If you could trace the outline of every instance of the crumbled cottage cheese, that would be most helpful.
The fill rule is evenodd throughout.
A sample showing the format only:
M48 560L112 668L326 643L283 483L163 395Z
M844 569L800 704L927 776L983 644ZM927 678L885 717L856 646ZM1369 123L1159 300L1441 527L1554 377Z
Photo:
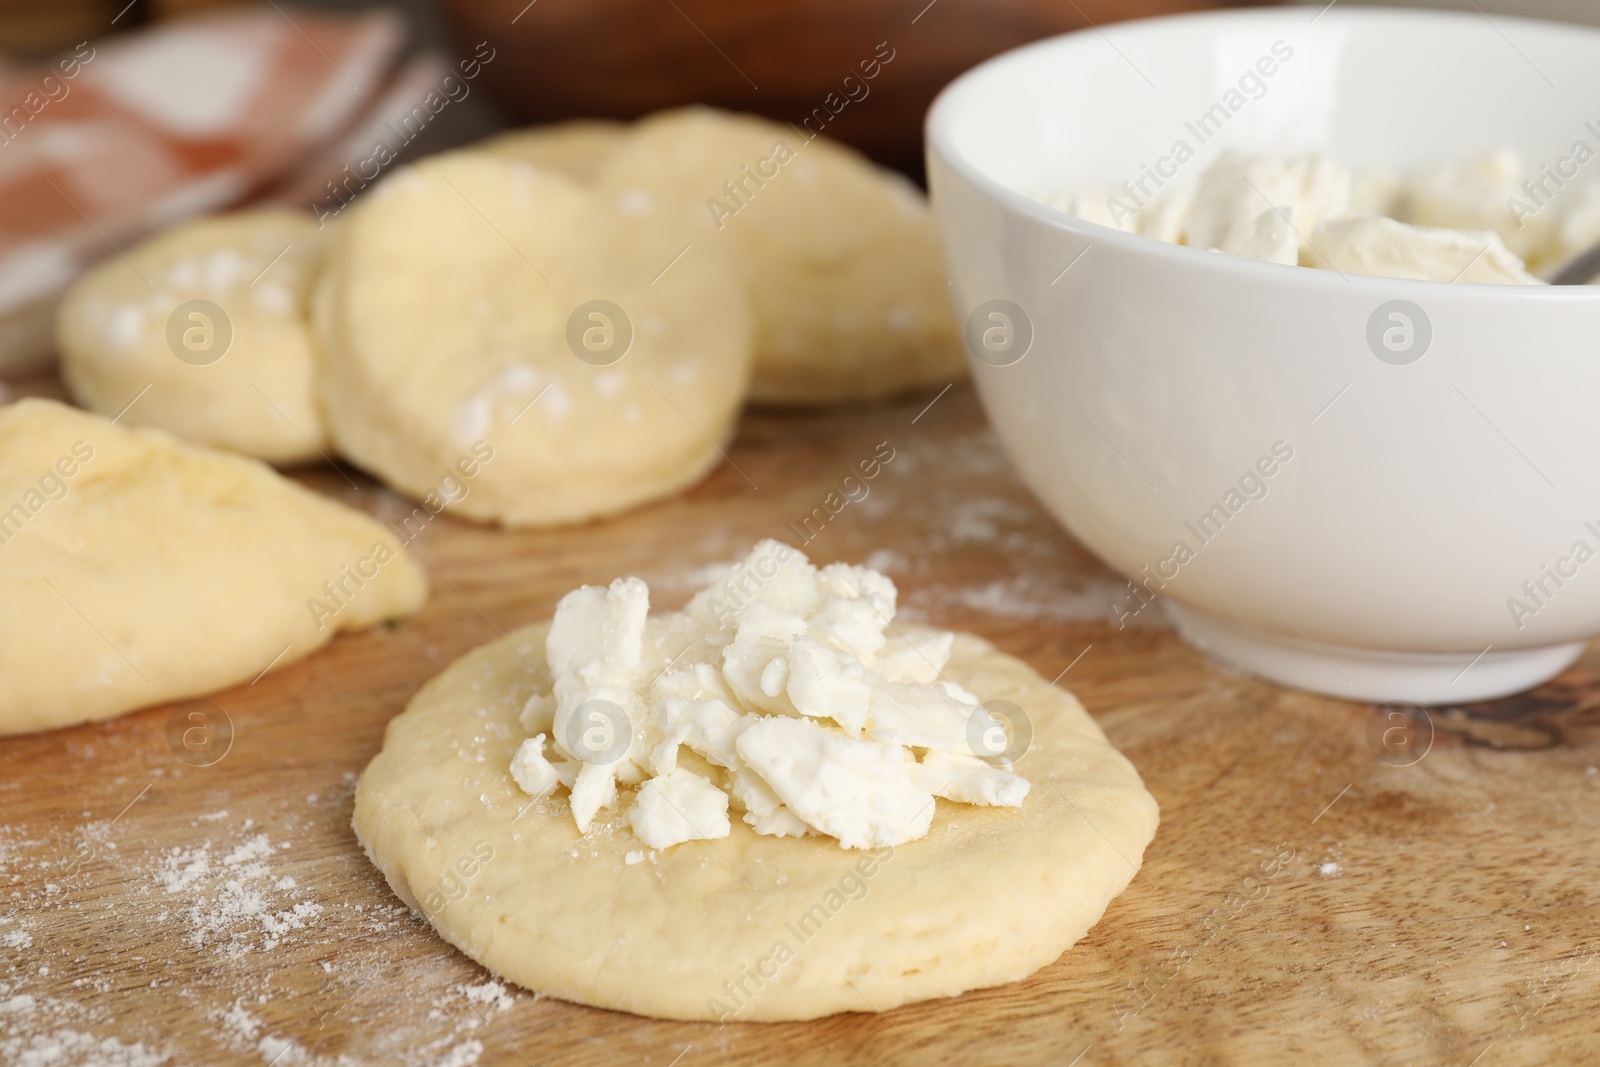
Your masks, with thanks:
M1532 270L1549 276L1600 238L1600 182L1576 191L1561 211L1545 210L1543 197L1530 201L1533 178L1515 153L1497 148L1465 163L1428 168L1404 181L1385 171L1352 172L1331 159L1310 152L1282 159L1227 150L1201 176L1195 189L1170 188L1147 200L1124 189L1050 191L1039 197L1044 203L1076 217L1156 239L1263 261L1398 278L1502 284L1542 284Z
M649 588L636 577L576 590L560 601L546 641L554 694L531 697L521 716L527 736L511 761L510 772L524 793L544 798L565 787L578 831L587 832L600 811L624 802L618 785L635 787L625 814L635 836L651 849L729 836L735 814L760 834L780 836L828 835L849 849L890 846L923 837L932 825L936 797L970 805L1019 806L1030 790L1027 780L973 751L971 737L982 737L998 723L973 694L940 677L954 642L949 632L906 638L890 631L898 594L891 579L869 568L836 564L817 569L797 549L766 540L721 583L698 594L681 613L649 618Z

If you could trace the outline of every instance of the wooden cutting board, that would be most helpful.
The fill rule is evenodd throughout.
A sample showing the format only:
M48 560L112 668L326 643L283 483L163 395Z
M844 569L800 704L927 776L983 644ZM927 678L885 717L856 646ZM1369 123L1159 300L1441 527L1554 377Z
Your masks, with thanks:
M1596 808L1600 808L1600 656L1527 697L1415 716L1287 692L1222 669L1181 644L1153 609L1118 631L1108 606L1120 583L1040 512L1012 473L965 385L944 395L822 414L751 413L726 463L692 493L605 523L549 532L511 533L435 519L418 543L435 585L425 611L398 627L340 639L327 651L184 709L155 708L110 722L0 742L0 1063L56 1047L63 1063L166 1064L834 1064L1386 1063L1503 1065L1597 1062L1593 1016L1600 999ZM1028 982L945 1001L790 1025L664 1023L573 1005L501 985L410 916L359 851L349 825L353 782L412 693L455 657L519 624L548 616L562 592L629 573L648 579L658 606L675 606L761 536L783 536L882 441L895 453L865 499L846 506L805 549L819 561L871 562L896 578L906 615L979 633L1073 689L1140 770L1162 807L1162 825L1137 879L1082 943ZM354 472L320 469L302 475L315 488L393 520L410 508Z

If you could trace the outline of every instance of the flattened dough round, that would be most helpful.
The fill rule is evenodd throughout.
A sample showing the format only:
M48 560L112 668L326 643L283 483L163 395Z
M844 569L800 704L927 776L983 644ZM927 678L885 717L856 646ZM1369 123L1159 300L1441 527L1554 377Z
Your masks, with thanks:
M527 698L546 687L545 626L532 626L469 653L431 681L387 728L383 749L364 771L356 792L354 826L368 854L403 900L426 916L444 938L496 973L530 989L596 1006L673 1019L719 1018L715 1001L730 1005L724 984L772 967L778 941L794 953L764 984L731 1020L803 1020L837 1012L881 1009L1022 979L1050 962L1083 936L1132 878L1157 825L1157 806L1138 776L1073 697L976 637L959 634L945 676L988 700L1011 699L1031 716L1035 745L1015 766L1033 785L1021 808L975 808L942 801L928 837L899 847L830 912L828 896L869 852L843 850L832 838L766 838L735 818L730 838L685 843L630 866L624 856L642 847L626 826L624 799L580 838L563 793L530 803L506 769L524 733L517 718ZM821 902L826 912L803 943L792 927Z
M581 182L591 181L610 154L624 138L627 127L621 122L605 120L574 120L560 123L522 128L496 135L474 145L472 149L558 171Z
M750 365L750 324L736 284L715 252L685 254L677 233L610 209L599 196L553 171L470 151L436 156L397 173L352 209L337 238L315 300L325 408L332 437L342 453L403 492L424 500L477 443L494 451L463 495L444 495L443 503L467 517L519 526L578 521L619 511L685 488L717 463L744 398ZM598 299L622 309L596 319L581 308ZM631 345L612 363L622 344L624 322L631 324ZM590 336L599 350L580 360L578 350ZM576 315L577 341L568 339Z
M113 256L76 283L64 299L56 322L63 377L77 403L110 417L127 408L120 422L164 429L185 438L284 465L318 460L329 447L316 400L309 308L310 292L323 258L325 234L308 213L269 207L180 224L120 256ZM210 362L203 346L220 342L222 325L208 311L209 326L180 307L198 298L220 307L233 335L223 355ZM169 321L176 311L185 331L203 348L182 360L169 344Z
M186 444L161 431L125 427L52 401L28 399L0 408L0 672L0 735L88 721L249 681L272 664L291 662L325 645L335 634L414 612L426 598L426 576L386 527L371 518L293 483L259 462Z
M877 167L851 149L823 137L804 142L794 128L743 115L693 108L661 113L641 121L601 166L595 182L635 211L669 220L689 233L696 252L725 242L733 246L749 289L757 326L753 400L777 403L821 403L878 397L920 386L946 383L965 374L964 358L941 271L936 232L923 195L903 177ZM779 163L774 146L781 143L794 158Z

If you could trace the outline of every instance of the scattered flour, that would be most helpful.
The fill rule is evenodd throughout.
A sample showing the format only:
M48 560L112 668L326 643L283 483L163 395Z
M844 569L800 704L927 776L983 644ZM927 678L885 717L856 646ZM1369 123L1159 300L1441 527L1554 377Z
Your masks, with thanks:
M187 903L184 913L188 921L186 940L196 947L220 943L231 960L252 951L274 949L291 932L305 929L324 910L320 904L287 896L299 888L293 877L275 877L265 863L277 850L289 847L287 842L274 848L266 834L257 832L234 845L219 861L213 862L210 843L191 849L176 848L164 852L155 879L167 894L178 895Z
M1115 606L1124 587L1115 581L1095 582L1084 588L1070 589L1053 588L1031 576L1020 576L952 590L947 599L955 606L1013 619L1043 619L1066 622L1115 621Z
M47 1033L0 1038L0 1061L12 1067L156 1067L169 1062L170 1054L148 1051L141 1042L130 1045L114 1039L70 1029L56 1029Z
M469 1067L477 1062L483 1051L483 1043L475 1039L471 1039L454 1046L444 1057L437 1062L437 1067Z
M457 953L442 949L432 932L392 895L375 872L348 862L329 870L301 838L346 834L356 775L346 772L334 786L273 807L246 788L206 815L192 817L196 838L184 847L158 849L141 844L140 811L59 829L37 841L24 838L22 826L0 827L0 1063L6 1067L158 1067L220 1062L258 1062L264 1067L470 1067L485 1052L487 1017L510 1010L520 996ZM40 935L58 926L95 931L95 945ZM197 1033L179 1046L168 1031L181 1018ZM113 1014L112 1003L136 1006Z
M466 985L460 986L456 989L472 1003L487 1006L491 1005L501 1011L508 1010L514 1003L504 984L491 980L478 985L472 986Z

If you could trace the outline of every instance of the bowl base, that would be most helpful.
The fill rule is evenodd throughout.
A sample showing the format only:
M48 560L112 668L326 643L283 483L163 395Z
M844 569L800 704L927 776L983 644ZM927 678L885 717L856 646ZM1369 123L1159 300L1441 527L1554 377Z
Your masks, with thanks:
M1537 648L1475 653L1407 653L1355 648L1322 643L1225 621L1170 601L1165 605L1181 636L1191 645L1239 669L1283 685L1353 701L1452 704L1492 699L1531 689L1563 671L1577 659L1587 645L1585 641Z

